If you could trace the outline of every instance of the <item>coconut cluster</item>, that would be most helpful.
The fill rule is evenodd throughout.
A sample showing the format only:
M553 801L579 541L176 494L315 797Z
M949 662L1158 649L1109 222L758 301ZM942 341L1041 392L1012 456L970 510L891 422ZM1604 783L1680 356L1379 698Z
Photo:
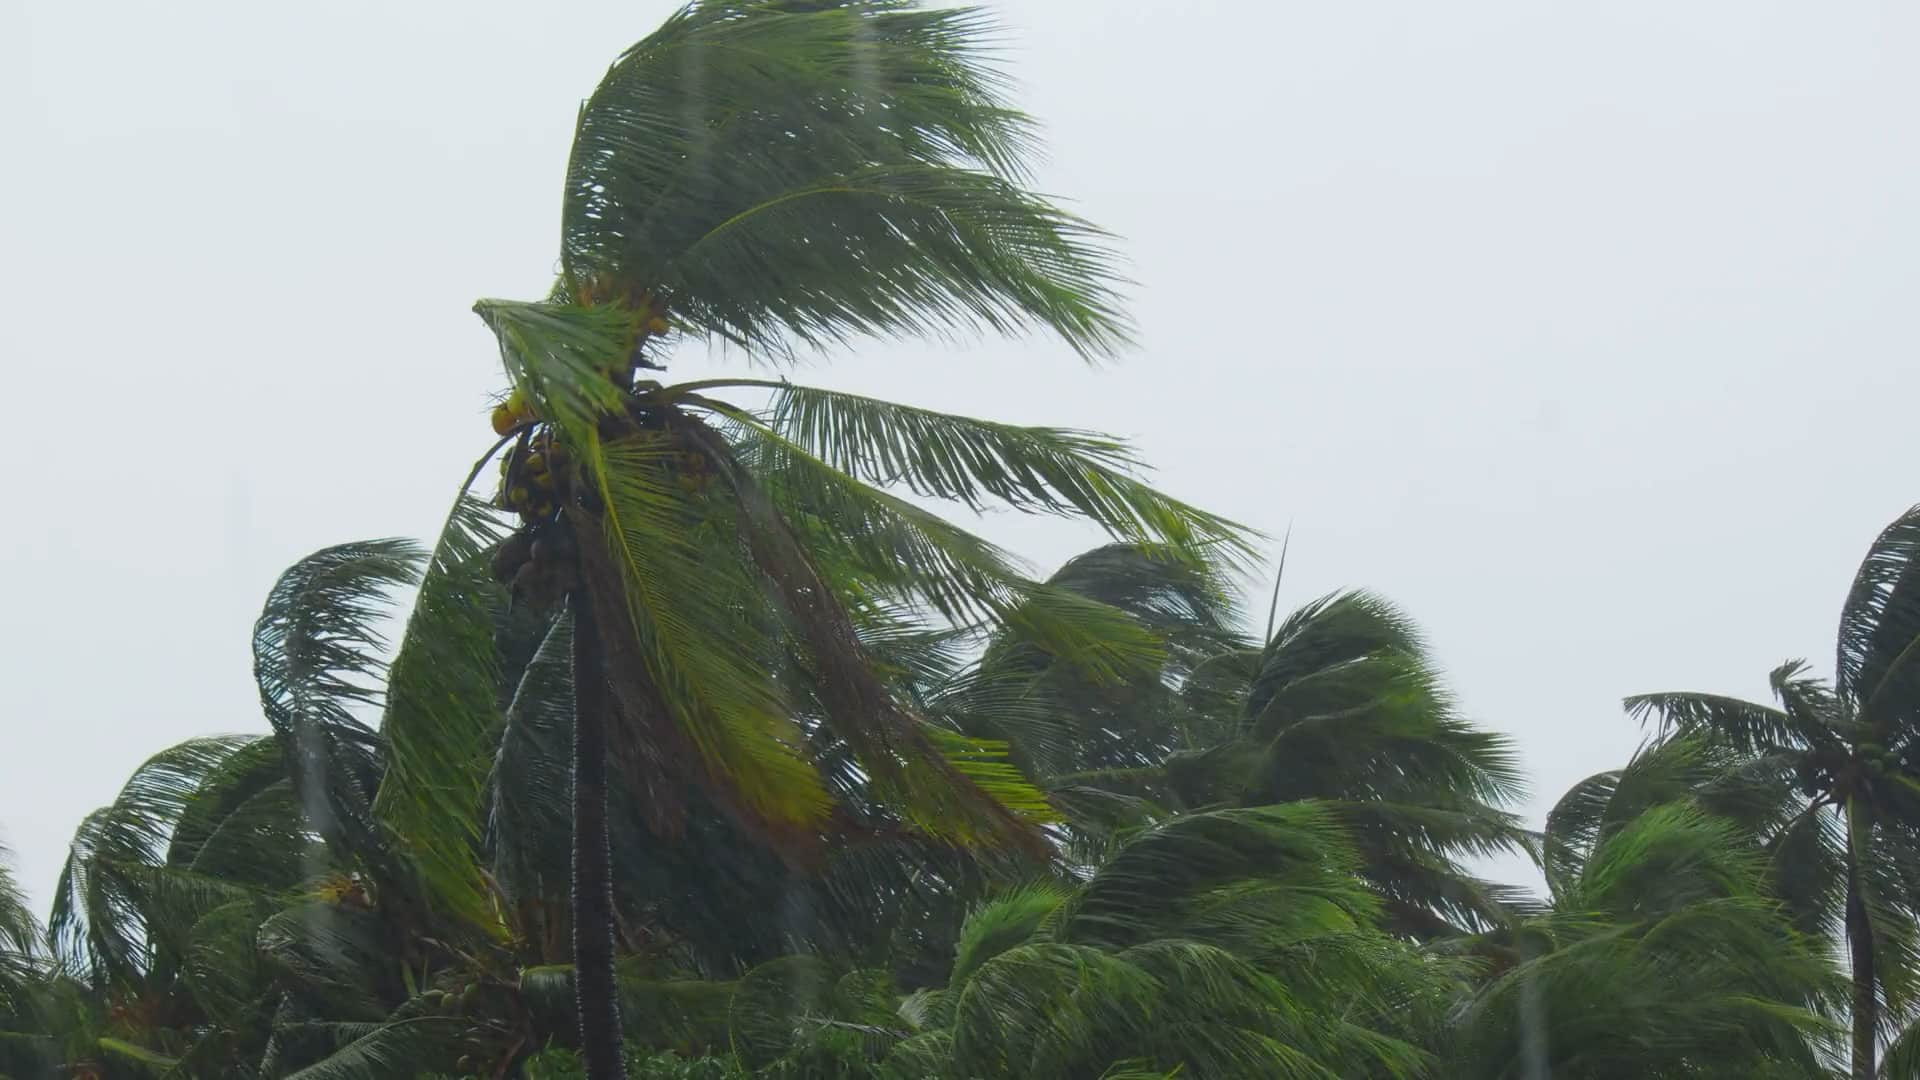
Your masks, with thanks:
M580 582L577 544L564 508L576 494L591 497L590 486L583 483L575 460L522 391L516 390L492 409L491 426L498 436L518 435L500 459L500 483L493 504L519 517L521 526L498 545L491 564L494 579L510 587L516 601L543 611L561 602ZM669 467L678 485L689 491L704 487L710 478L706 458L689 449L673 454ZM658 389L658 383L631 384L633 358L627 358L603 374L637 395L644 389ZM668 333L671 324L657 312L642 319L637 344ZM603 418L603 436L637 420L646 425L641 412Z
M510 586L516 600L542 611L559 603L578 584L578 558L570 523L559 512L572 490L574 471L570 456L547 429L521 440L502 458L500 484L495 504L519 516L523 524L495 550L492 567L495 579Z

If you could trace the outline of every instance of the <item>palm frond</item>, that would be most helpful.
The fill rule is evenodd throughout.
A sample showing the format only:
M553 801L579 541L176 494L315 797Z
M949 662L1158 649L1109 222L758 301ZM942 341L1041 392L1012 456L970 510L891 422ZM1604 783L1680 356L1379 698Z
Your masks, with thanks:
M904 484L918 494L957 501L976 511L994 500L1024 511L1082 515L1128 543L1160 545L1168 558L1182 556L1191 566L1203 552L1225 557L1250 557L1250 535L1243 527L1162 494L1136 478L1139 462L1124 444L1104 435L1067 429L1018 426L948 414L847 393L779 383L771 407L771 428L837 469L871 482Z
M1356 884L1342 882L1356 867L1356 855L1326 810L1309 802L1217 811L1180 816L1135 835L1101 867L1060 914L1059 938L1121 947L1181 927L1189 903L1217 889L1250 879L1291 882L1322 890L1343 907L1366 912L1372 904Z
M570 885L571 786L570 757L573 698L571 678L571 620L564 615L556 619L524 671L509 707L492 767L488 828L491 872L509 901L518 904L565 895Z
M1057 888L1042 883L1015 889L978 907L969 914L960 934L948 983L948 993L959 992L981 966L999 954L1034 939L1065 900L1065 895Z
M280 909L260 926L256 943L264 962L285 985L297 986L301 1000L317 1008L323 1016L375 1023L387 1017L386 1003L404 996L389 925L377 912L359 909L317 897L303 897Z
M252 736L194 739L158 753L135 770L112 803L87 816L76 831L57 886L49 926L57 952L70 969L88 972L96 983L124 982L137 978L151 964L156 879L153 872L163 868L173 831L208 783L233 756L255 740Z
M567 175L560 292L668 302L680 326L777 358L795 343L816 347L858 333L919 333L975 319L1000 330L1036 324L1054 331L1085 355L1105 353L1125 341L1126 322L1113 291L1112 257L1101 232L1016 186L1030 137L1029 121L1006 104L979 44L992 27L977 10L923 11L886 0L787 9L731 1L694 4L621 56L581 110Z
M286 1075L285 1080L356 1080L376 1076L418 1076L451 1066L456 1029L463 1021L456 1017L408 1016L376 1024L342 1028L351 1039L323 1059Z
M1911 1024L1901 1030L1885 1048L1881 1062L1879 1076L1884 1080L1920 1080L1920 1024Z
M1725 771L1729 764L1709 743L1698 738L1676 737L1644 743L1625 767L1592 775L1571 787L1548 813L1543 838L1543 864L1548 880L1556 890L1569 886L1578 876L1592 850L1619 829L1659 805L1681 801Z
M862 654L857 627L764 492L737 470L726 477L737 498L739 534L751 560L779 598L795 639L806 652L817 678L814 691L825 708L824 721L833 734L852 748L880 797L922 831L971 843L1031 843L1033 823L1050 818L1043 796L1003 763L1004 747L980 739L960 743L911 712ZM699 427L709 453L721 453L719 433Z
M372 805L374 816L405 851L433 900L479 933L499 933L477 859L483 822L482 790L500 724L495 694L495 613L504 603L503 591L489 577L488 555L502 533L489 509L462 491L448 516L420 581L420 590L393 664L380 731L386 747L385 772Z
M1652 724L1661 735L1670 732L1708 734L1746 753L1760 754L1801 745L1801 733L1789 714L1783 710L1727 696L1689 692L1667 692L1629 696L1623 701L1629 715L1644 725Z
M738 512L720 497L698 497L674 487L671 471L675 451L667 441L641 435L607 446L601 483L605 504L603 524L583 523L606 531L612 566L598 567L596 545L583 545L588 582L623 602L624 611L600 614L620 621L602 630L604 640L636 641L662 710L704 762L715 791L728 791L749 813L775 827L807 829L821 821L830 803L817 773L802 755L803 735L794 722L787 692L773 677L787 655L779 618L761 584L749 575L740 553Z
M1920 506L1914 506L1892 522L1874 540L1860 566L1843 605L1837 638L1836 690L1851 703L1863 719L1888 731L1914 722L1913 705L1920 684L1920 584Z
M32 911L25 892L15 878L11 852L4 844L0 844L0 1016L21 1011L27 1006L30 993L39 979L46 952L44 931Z
M264 713L280 743L295 790L314 829L333 844L371 851L381 843L371 815L371 792L377 777L371 734L355 713L380 705L386 644L379 625L390 611L392 591L415 583L420 555L415 545L399 539L332 546L307 556L283 573L270 593L253 632L254 672Z
M973 629L988 623L1015 626L1038 646L1098 678L1107 679L1160 662L1161 646L1122 611L1051 583L1034 582L1006 552L946 520L876 488L816 457L739 409L722 410L729 423L718 430L746 475L796 537L809 541L806 547L836 561L822 579L843 590L842 603L850 607L856 598L843 592L847 587L863 587L877 595L930 606L936 614Z

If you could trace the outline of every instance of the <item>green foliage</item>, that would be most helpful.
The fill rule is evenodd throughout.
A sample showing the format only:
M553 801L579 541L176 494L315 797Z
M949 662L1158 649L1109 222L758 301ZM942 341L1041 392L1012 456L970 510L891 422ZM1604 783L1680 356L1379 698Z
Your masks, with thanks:
M1734 758L1700 800L1737 793L1748 808L1753 840L1770 855L1773 891L1789 904L1797 927L1840 935L1845 941L1854 985L1847 1010L1852 1028L1851 1056L1856 1072L1872 1072L1878 1046L1920 1006L1920 873L1920 831L1920 688L1912 664L1920 643L1920 506L1891 523L1870 546L1842 608L1837 635L1836 679L1831 686L1807 674L1805 662L1789 661L1770 674L1775 706L1711 694L1684 692L1641 695L1627 699L1627 708L1668 739L1683 738Z
M1534 835L1510 812L1524 786L1509 743L1461 716L1410 617L1370 592L1327 594L1252 634L1227 584L1252 561L1250 533L1149 486L1130 448L1097 432L996 422L767 379L636 382L684 337L779 361L856 337L1047 329L1089 359L1113 352L1129 335L1106 236L1026 188L1032 125L1007 100L983 13L893 0L695 0L618 58L581 110L563 192L560 281L542 302L481 301L515 399L494 450L561 463L541 529L571 550L565 615L493 577L506 521L463 484L432 551L395 539L330 546L282 574L253 629L254 674L269 737L199 738L154 754L77 831L44 932L0 866L0 1078L583 1077L578 1048L625 1046L627 1076L659 1080L1271 1077L1821 1077L1849 1052L1857 1075L1920 1076L1920 507L1889 526L1870 549L1843 607L1831 686L1794 661L1773 672L1774 705L1685 692L1628 699L1657 734L1630 762L1576 783ZM922 501L1085 518L1109 540L1044 577ZM574 815L572 745L605 727L610 914L572 897L572 840L600 836L591 806ZM1538 855L1550 890L1543 900L1474 876L1472 861L1517 850ZM614 942L615 960L573 966L575 928ZM416 591L397 649L382 634L400 590ZM610 962L623 1031L593 1005Z
M582 108L567 171L559 294L670 297L678 324L763 357L841 341L852 335L942 332L980 324L999 332L1044 326L1088 356L1110 351L1127 337L1104 235L1021 187L1032 124L1003 99L1004 81L982 48L994 29L982 12L965 9L925 10L893 0L781 5L709 0L690 5L620 56Z

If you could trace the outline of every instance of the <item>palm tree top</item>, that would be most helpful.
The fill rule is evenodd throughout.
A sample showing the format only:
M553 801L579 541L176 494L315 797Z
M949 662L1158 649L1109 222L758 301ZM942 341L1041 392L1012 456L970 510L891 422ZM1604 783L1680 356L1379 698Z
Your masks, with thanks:
M997 25L978 8L927 9L902 0L836 0L814 3L696 0L619 56L581 110L566 176L560 280L551 299L576 303L617 302L635 310L669 312L675 326L763 359L781 359L866 334L947 334L980 325L1001 333L1045 327L1087 358L1109 355L1130 340L1113 250L1105 233L1024 187L1035 142L1033 122L1006 99L1007 80L988 52Z

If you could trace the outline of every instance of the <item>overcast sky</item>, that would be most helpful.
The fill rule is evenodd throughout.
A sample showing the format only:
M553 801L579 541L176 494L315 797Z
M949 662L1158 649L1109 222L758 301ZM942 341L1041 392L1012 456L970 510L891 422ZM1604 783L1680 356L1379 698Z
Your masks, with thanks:
M1541 812L1571 781L1624 760L1641 736L1618 709L1622 694L1678 687L1763 696L1768 668L1797 655L1830 673L1836 609L1876 529L1920 497L1913 428L1920 286L1920 8L1901 3L1655 2L1148 3L1028 0L1003 6L1024 104L1047 124L1052 149L1040 185L1122 236L1133 267L1142 346L1118 364L1092 371L1051 341L928 347L871 341L798 378L974 415L1098 428L1134 439L1167 490L1275 534L1295 526L1284 600L1360 585L1396 599L1424 626L1468 713L1519 740ZM0 542L1 833L40 900L49 898L71 828L149 754L193 734L264 730L249 672L250 625L278 570L315 547L373 535L428 536L488 433L485 404L504 381L472 300L542 295L555 268L560 182L574 111L613 55L669 12L667 3L495 3L0 3L0 274L10 470ZM1046 568L1097 539L1078 525L996 516L984 528Z

